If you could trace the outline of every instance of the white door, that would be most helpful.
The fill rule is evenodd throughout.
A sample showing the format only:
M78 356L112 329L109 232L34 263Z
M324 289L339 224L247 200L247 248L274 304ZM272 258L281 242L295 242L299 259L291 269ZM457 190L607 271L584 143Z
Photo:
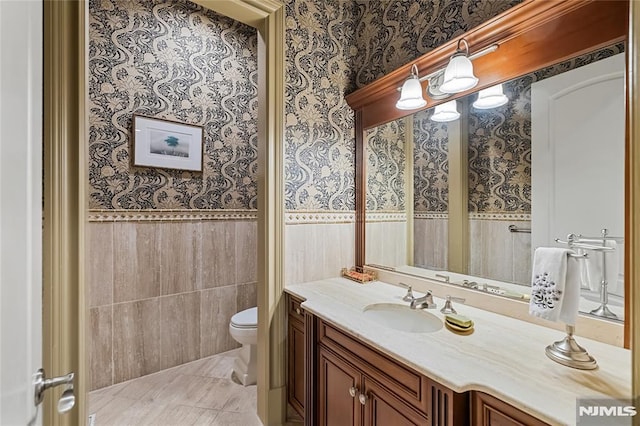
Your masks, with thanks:
M619 54L532 84L531 97L532 119L532 248L556 245L554 238L565 239L568 233L581 234L587 236L599 236L604 228L608 229L610 236L622 237L624 233L625 84L625 54ZM623 271L623 247L619 246L615 254L607 255L614 260L619 273ZM609 284L609 292L619 294L623 291L623 284L618 280Z
M41 424L41 416L35 416L32 375L42 364L42 150L42 71L43 61L42 40L43 34L42 1L0 0L0 271L0 426Z

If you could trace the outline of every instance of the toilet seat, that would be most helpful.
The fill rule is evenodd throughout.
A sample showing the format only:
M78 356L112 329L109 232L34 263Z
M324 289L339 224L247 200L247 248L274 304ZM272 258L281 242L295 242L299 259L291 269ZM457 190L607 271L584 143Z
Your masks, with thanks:
M234 314L231 319L230 324L232 327L240 329L253 328L257 328L257 307L253 307Z

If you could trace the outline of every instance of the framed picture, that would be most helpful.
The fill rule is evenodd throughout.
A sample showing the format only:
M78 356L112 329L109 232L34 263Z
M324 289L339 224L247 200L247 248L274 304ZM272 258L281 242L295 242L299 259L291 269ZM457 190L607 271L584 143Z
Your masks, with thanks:
M203 126L186 124L162 119L154 118L133 114L133 131L134 165L139 166L196 171L202 171L203 151Z

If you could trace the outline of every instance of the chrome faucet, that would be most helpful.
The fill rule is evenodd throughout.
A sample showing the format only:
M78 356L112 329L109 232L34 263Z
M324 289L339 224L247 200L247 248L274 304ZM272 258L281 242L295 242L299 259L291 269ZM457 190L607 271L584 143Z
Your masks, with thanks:
M433 299L431 291L428 290L424 296L412 299L410 303L410 309L421 309L425 308L429 309L433 309L437 308L437 306Z

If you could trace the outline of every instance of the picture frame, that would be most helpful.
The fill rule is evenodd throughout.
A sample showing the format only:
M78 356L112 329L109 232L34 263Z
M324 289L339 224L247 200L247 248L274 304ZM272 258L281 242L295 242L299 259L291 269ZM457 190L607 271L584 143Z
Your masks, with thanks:
M169 120L134 114L132 121L133 165L137 166L194 171L202 171L203 163L204 128L199 125L187 124Z

